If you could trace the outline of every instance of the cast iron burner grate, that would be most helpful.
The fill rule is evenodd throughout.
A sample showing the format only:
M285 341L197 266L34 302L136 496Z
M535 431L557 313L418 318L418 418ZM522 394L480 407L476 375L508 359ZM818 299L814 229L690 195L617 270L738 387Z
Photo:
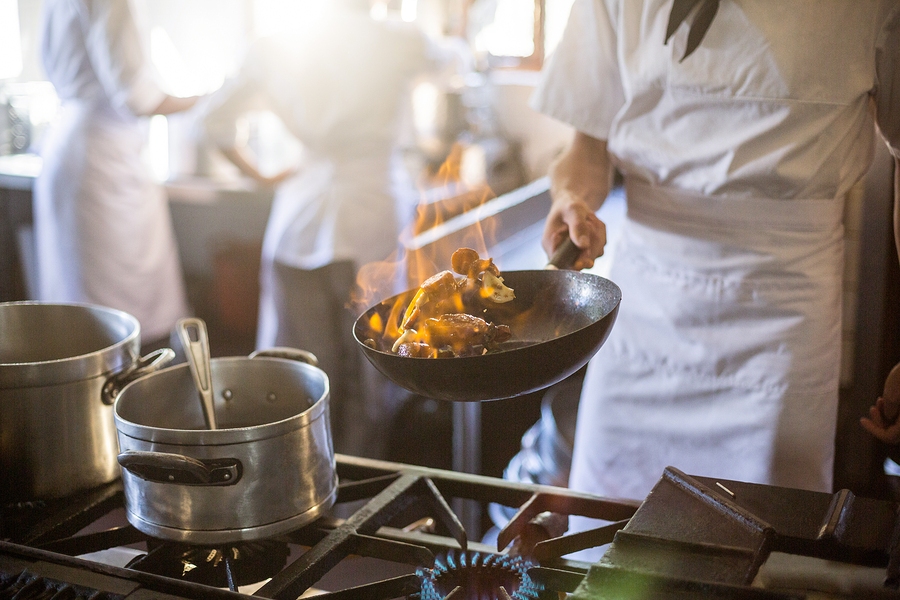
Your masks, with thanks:
M252 596L293 600L307 592L319 594L320 600L409 598L419 600L437 597L469 598L442 591L451 581L464 579L483 592L500 584L511 598L544 598L575 589L591 565L563 559L561 553L610 542L615 531L622 528L637 508L637 502L614 502L558 488L512 482L493 478L339 455L336 462L340 485L334 514L274 539L210 548L152 539L126 522L120 483L63 502L64 507L40 514L24 533L0 542L0 573L19 575L25 570L45 577L47 567L64 568L69 580L88 587L95 580L98 593L117 593L124 598L141 591L163 592L177 598L250 597L238 589L254 582ZM449 503L453 502L496 503L520 509L499 535L497 547L471 540ZM563 536L566 516L547 525L540 518L548 514L579 514L618 523L610 529L574 539ZM123 549L139 556L121 566L101 563L96 555ZM374 571L356 567L361 562L376 565ZM433 524L426 529L415 525L425 518Z
M22 598L79 597L138 600L150 598L215 600L259 597L294 600L307 593L319 593L317 600L461 599L552 598L564 592L584 600L634 598L634 590L658 600L697 598L772 600L806 598L805 592L756 588L754 578L774 552L862 566L887 580L867 597L900 600L900 594L892 586L900 573L900 522L897 503L855 497L848 490L830 494L689 476L670 468L643 503L615 501L560 488L339 455L336 462L340 485L334 514L271 540L218 548L194 547L151 539L125 522L121 485L110 485L52 507L35 505L24 533L0 541L0 582ZM451 507L461 502L494 503L517 510L492 546L471 540ZM125 567L102 563L88 556L124 548L141 555ZM573 515L598 519L607 524L585 532L564 533L567 517ZM570 559L573 551L609 545L599 563L592 565ZM260 583L252 592L239 592L243 580ZM426 531L414 525L426 517L434 524ZM216 574L193 580L208 565Z
M0 574L0 599L5 600L119 600L125 597L118 594L103 592L99 592L93 588L80 586L48 578L24 570L16 574Z

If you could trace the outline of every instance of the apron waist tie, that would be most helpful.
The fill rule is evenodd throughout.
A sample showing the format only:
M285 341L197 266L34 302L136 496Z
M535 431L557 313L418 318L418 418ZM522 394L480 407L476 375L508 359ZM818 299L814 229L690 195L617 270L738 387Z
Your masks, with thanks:
M669 224L681 222L712 227L739 228L744 225L757 227L761 226L779 231L810 232L831 232L843 222L844 198L816 199L730 198L710 196L655 186L635 178L625 178L628 217L640 222L652 222L662 219Z

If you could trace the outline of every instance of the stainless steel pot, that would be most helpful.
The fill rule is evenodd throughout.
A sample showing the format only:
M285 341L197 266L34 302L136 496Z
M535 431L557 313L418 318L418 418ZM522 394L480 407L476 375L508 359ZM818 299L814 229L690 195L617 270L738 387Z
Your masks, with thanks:
M117 310L93 305L16 302L0 304L0 500L7 502L61 497L114 481L120 473L116 459L116 435L112 405L118 391L133 379L162 367L174 358L174 352L168 348L139 359L140 324L133 316Z
M208 431L188 365L177 365L132 382L121 391L115 405L115 422L118 432L127 519L134 527L153 537L196 544L214 544L271 537L307 524L327 511L336 499L337 483L329 413L329 381L323 370L299 360L277 356L212 358L211 367L218 429Z

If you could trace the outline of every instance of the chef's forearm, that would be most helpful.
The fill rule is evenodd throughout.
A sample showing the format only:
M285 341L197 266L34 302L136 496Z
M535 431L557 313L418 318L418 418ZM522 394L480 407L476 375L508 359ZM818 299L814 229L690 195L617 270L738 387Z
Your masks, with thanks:
M259 182L264 182L265 179L257 167L254 160L248 156L247 152L236 146L220 146L219 149L223 154L230 161L245 175Z
M156 115L167 115L188 110L196 104L199 98L198 96L188 97L166 96L160 104L153 110L151 114Z
M545 224L542 240L542 246L549 257L553 255L568 236L582 251L570 267L578 270L592 267L595 258L603 254L606 238L605 226L595 214L608 196L611 179L611 162L607 153L606 141L578 132L565 152L551 165L550 174L551 183L550 188L552 203Z
M592 211L598 210L605 200L609 192L612 175L611 163L607 151L607 142L580 132L576 132L568 149L550 167L551 187L551 195L555 201L564 201L579 200L585 202Z

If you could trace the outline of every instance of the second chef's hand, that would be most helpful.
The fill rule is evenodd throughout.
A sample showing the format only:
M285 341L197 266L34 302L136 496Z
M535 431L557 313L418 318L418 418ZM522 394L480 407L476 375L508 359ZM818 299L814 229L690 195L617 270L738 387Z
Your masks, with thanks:
M861 425L876 438L886 443L893 444L900 443L900 403L900 363L890 372L885 382L883 394L869 410L869 416L861 419Z

